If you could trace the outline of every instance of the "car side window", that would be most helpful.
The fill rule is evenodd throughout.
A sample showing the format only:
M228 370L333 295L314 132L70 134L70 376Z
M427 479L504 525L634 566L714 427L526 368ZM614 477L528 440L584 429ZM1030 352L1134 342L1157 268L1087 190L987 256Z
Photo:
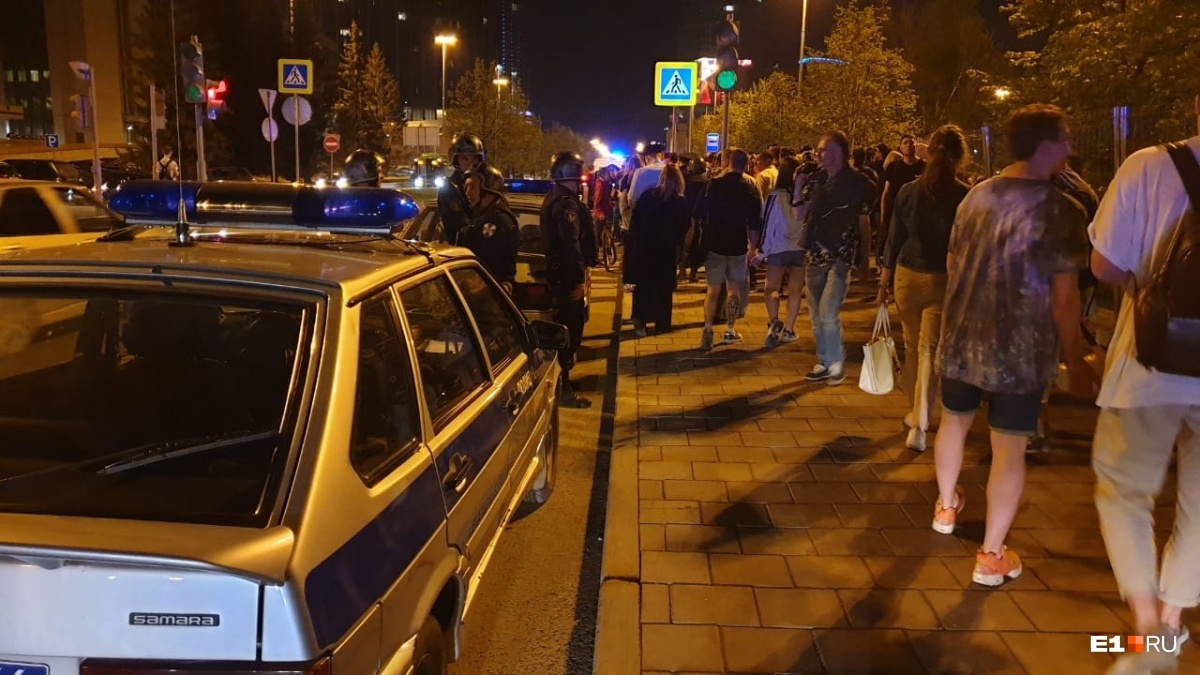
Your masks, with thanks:
M483 359L472 326L458 300L449 279L444 276L439 276L401 292L402 304L416 350L424 397L436 429L440 430L449 420L453 411L482 387L489 380Z
M419 439L419 410L408 352L400 331L390 294L371 298L362 305L356 397L350 455L352 465L365 482L372 484L396 466Z
M67 210L75 220L81 232L104 232L114 227L120 226L122 223L100 204L83 192L72 188L64 187L51 190L60 202Z
M34 188L14 188L4 192L0 198L0 236L17 236L59 234L60 232L57 220Z
M523 323L515 314L505 299L502 291L476 269L467 267L454 270L451 275L462 293L481 335L493 369L494 374L498 374L509 362L523 351L522 334L524 330Z

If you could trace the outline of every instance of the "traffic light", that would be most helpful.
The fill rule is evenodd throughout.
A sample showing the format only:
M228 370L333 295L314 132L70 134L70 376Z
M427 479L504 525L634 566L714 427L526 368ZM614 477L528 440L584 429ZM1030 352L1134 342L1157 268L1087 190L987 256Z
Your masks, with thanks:
M738 47L740 43L739 29L733 18L733 14L729 15L717 25L716 36L717 47L716 58L717 69L714 79L717 91L729 91L736 88L738 81L738 70L739 60Z
M191 41L180 45L182 87L184 92L184 100L189 103L198 104L204 104L206 100L204 68L202 46L197 36L192 36Z
M219 111L224 110L226 103L225 98L228 90L226 80L215 81L207 79L206 97L209 119L215 120Z

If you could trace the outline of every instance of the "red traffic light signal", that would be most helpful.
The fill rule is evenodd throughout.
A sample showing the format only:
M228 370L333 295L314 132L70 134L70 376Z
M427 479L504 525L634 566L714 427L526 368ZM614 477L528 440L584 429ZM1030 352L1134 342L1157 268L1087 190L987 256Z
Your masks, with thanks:
M207 81L208 86L206 90L207 105L211 108L215 106L219 108L225 106L225 97L228 91L227 82L225 79L215 82L211 80Z

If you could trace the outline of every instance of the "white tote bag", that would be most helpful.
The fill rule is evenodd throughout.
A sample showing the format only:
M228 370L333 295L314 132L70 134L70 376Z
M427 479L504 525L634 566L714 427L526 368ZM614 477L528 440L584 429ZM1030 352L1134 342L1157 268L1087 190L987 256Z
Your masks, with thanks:
M895 384L895 374L898 368L898 362L894 342L890 334L890 322L886 304L880 304L871 339L863 348L864 358L859 380L859 388L868 394L883 395L891 392Z

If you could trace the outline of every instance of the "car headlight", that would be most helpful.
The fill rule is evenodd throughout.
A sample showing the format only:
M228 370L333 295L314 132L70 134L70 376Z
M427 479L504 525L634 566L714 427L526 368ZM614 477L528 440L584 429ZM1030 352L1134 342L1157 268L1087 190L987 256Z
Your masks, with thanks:
M414 186L417 188L422 188L424 185L424 178L419 176L414 179Z
M349 187L350 184L347 178L341 177L336 182L336 186L339 188L344 188Z
M443 187L445 183L445 178L438 176L440 177L435 178L434 185L439 189Z

